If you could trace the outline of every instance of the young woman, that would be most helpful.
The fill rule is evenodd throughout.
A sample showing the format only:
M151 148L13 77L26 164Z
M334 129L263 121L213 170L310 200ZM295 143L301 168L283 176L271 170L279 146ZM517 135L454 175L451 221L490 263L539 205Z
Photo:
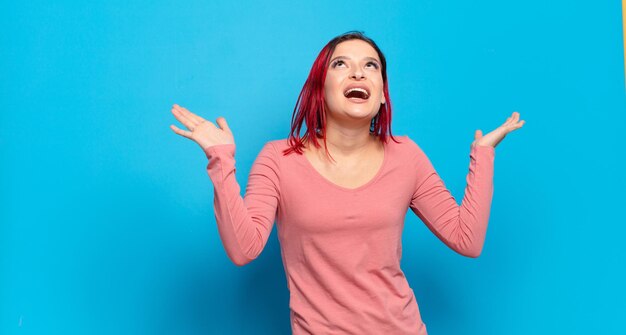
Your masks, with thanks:
M320 52L296 103L289 138L266 142L251 168L244 198L235 176L235 143L233 134L224 118L219 116L214 124L178 105L172 107L173 114L189 131L170 126L174 132L199 144L209 159L207 172L214 185L214 207L219 233L227 254L234 263L241 266L253 260L262 252L276 220L283 264L290 294L290 315L293 334L427 334L413 291L399 266L402 253L401 236L406 212L410 208L444 244L460 254L469 257L479 257L484 243L492 199L495 146L510 132L524 125L516 111L501 126L484 136L478 129L470 148L470 161L464 197L459 207L420 147L407 136L392 136L391 131L391 104L388 91L385 57L373 41L359 32L349 32L331 40ZM304 122L307 127L304 137L299 135Z

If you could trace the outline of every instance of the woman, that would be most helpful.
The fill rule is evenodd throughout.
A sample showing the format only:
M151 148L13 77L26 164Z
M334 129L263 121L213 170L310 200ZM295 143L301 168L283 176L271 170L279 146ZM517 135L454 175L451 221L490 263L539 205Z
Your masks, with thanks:
M470 164L464 198L459 207L420 147L407 136L391 136L391 106L388 92L385 57L373 41L359 32L349 32L332 39L320 52L298 99L292 120L291 134L287 139L273 140L265 144L252 166L244 198L240 194L240 187L235 177L235 140L224 117L217 118L216 125L177 105L171 110L176 118L190 130L182 130L172 125L173 132L199 143L209 160L207 172L214 185L214 207L219 233L228 256L235 264L242 266L253 260L262 252L276 220L283 264L290 294L290 315L293 334L427 334L413 291L399 266L402 254L401 237L406 213L409 207L443 243L464 256L477 258L483 248L493 191L493 163L496 145L510 132L522 126L518 113L514 112L503 125L484 136L478 129L470 148ZM304 137L298 137L303 123L308 126Z

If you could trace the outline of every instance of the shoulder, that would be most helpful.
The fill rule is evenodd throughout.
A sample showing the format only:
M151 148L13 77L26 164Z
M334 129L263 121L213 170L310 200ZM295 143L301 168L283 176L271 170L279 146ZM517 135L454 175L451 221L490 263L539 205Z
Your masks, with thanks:
M283 152L289 148L289 143L287 138L283 138L279 139L274 139L266 141L260 151L259 156L265 156L270 157L277 162L281 161L283 158Z
M264 143L260 151L266 153L277 151L281 148L283 147L286 142L286 139L272 139L274 140L269 140Z
M288 146L288 139L286 138L280 138L282 139L277 139L269 140L266 144L266 145L270 145L277 149L279 149Z
M396 143L392 138L388 137L388 145L398 148L398 151L404 154L421 150L417 143L408 135L396 135L392 136L398 141Z
M393 138L388 137L386 146L397 152L402 155L402 154L406 154L415 153L416 151L421 152L421 150L417 143L407 135L394 135ZM264 146L262 151L280 156L282 156L282 152L286 150L291 146L288 138L282 138L280 139L275 139L267 141Z
M417 145L415 141L408 135L394 135L394 139L395 137L400 143L400 145L407 146L415 146Z
M290 158L294 156L298 156L303 154L297 152L293 149L293 145L295 145L295 139L291 139L287 137L288 138L283 138L271 140L267 142L266 146L268 146L274 150L275 150L278 156L287 158L288 157Z
M406 163L411 162L415 165L421 165L424 161L429 159L426 154L422 149L419 144L408 135L401 135L399 136L394 136L398 141L399 143L394 142L392 139L389 139L389 144L390 142L394 148L394 152L399 156L403 158L401 159Z
M280 170L281 158L276 147L278 143L274 140L270 140L265 142L260 150L257 155L255 160L253 164L252 170L256 173L260 173L273 178L277 178Z
M263 150L273 151L272 152L272 153L278 156L282 156L281 152L289 147L288 139L286 138L282 138L280 139L275 139L267 141L264 146Z

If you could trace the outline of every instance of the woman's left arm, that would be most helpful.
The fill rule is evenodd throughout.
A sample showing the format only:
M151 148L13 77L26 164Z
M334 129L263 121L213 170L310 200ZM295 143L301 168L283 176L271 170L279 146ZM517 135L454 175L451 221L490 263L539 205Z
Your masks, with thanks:
M471 146L474 147L475 145L484 146L490 146L494 148L502 141L507 134L517 129L521 128L524 124L526 120L519 120L520 113L514 111L511 116L505 121L505 123L486 135L483 136L481 130L476 130L475 135L475 139Z
M482 250L486 234L493 192L493 174L494 168L495 146L510 132L521 127L525 121L519 121L519 113L514 112L503 125L484 136L480 130L475 131L475 140L471 143L469 171L466 178L467 184L462 202L459 206L435 170L429 159L420 148L416 146L418 177L417 182L410 206L414 212L442 242L457 252L468 257L478 257Z

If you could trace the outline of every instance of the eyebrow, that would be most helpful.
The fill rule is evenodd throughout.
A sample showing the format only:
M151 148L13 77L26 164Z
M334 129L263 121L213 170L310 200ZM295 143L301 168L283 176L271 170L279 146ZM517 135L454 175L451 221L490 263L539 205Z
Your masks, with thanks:
M351 59L350 57L344 56L340 56L333 58L331 61L331 63L336 60L341 59ZM376 63L380 64L380 63L377 59L367 56L369 57L364 57L364 59L369 60L375 61Z

